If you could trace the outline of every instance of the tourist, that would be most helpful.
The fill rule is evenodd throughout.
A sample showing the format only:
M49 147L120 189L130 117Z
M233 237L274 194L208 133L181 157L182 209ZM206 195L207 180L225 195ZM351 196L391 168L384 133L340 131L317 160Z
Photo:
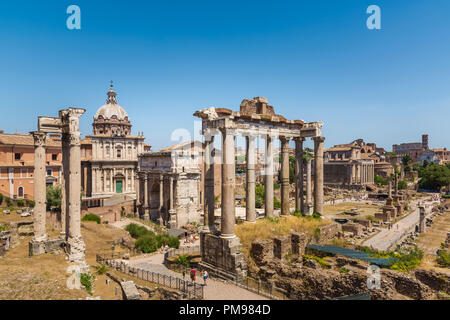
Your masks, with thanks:
M186 273L184 269L182 273L183 279L184 282L185 278Z
M196 282L195 281L196 276L196 272L195 268L192 268L190 272L190 275L192 283Z
M204 286L208 285L207 284L206 281L207 283L208 274L206 270L203 270L203 274Z
M189 232L185 231L185 243L189 242L188 241L188 233Z

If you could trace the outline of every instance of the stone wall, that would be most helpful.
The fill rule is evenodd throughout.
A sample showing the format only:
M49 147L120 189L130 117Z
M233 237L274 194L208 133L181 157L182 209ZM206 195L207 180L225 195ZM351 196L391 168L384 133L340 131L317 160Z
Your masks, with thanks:
M202 260L199 265L200 268L207 269L211 274L221 278L232 280L240 279L246 275L247 265L244 255L240 251L242 247L239 238L235 237L230 239L222 238L217 235L205 233L200 234Z
M9 251L10 245L10 232L8 231L2 231L4 232L0 232L0 257L4 256L4 255L8 249Z
M89 213L98 215L101 219L101 223L112 223L120 220L121 216L121 211L123 210L125 214L134 214L135 210L135 200L131 201L128 201L111 206L98 207L94 207L82 210L81 217Z

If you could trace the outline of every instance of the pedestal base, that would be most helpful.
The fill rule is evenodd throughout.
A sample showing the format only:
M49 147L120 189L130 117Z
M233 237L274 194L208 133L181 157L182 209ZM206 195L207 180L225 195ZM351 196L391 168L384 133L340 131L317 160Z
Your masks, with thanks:
M201 254L202 260L199 264L199 269L206 269L211 275L222 279L235 281L240 280L246 276L247 266L244 255L239 251L242 247L239 237L227 238L223 238L218 235L209 233L202 232L200 235Z
M31 240L29 243L29 257L42 254L47 253L56 253L60 252L64 249L65 243L66 242L62 239L52 239L54 240L49 240L39 241Z
M81 237L78 237L74 238L69 238L67 242L67 250L69 261L72 262L80 264L86 264L85 259L85 246L84 242Z

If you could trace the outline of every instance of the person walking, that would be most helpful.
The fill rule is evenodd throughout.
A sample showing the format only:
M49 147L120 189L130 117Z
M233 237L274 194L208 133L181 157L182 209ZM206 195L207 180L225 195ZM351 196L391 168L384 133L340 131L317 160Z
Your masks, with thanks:
M184 269L182 273L183 278L183 282L185 280L186 272Z
M204 286L208 285L207 284L208 272L205 270L203 270L203 274Z
M196 282L195 281L196 276L196 272L195 268L192 268L190 272L190 275L192 283Z
M189 232L185 231L185 243L189 242L188 241L188 233Z

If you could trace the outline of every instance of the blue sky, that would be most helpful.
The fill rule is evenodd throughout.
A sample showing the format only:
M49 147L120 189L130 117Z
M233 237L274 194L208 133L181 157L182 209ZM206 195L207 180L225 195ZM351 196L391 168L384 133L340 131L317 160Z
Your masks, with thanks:
M345 0L339 1L312 0L308 1L113 1L4 1L0 3L0 107L1 113L0 128L10 133L36 130L38 115L56 116L59 109L71 106L83 107L88 110L80 122L83 134L91 133L92 118L98 108L104 103L110 80L114 81L119 103L126 109L133 124L132 132L143 131L154 150L172 144L171 133L179 127L193 131L193 111L212 106L238 109L243 98L266 96L277 112L288 118L309 121L324 121L325 147L359 138L374 142L390 150L393 143L421 141L421 133L429 133L431 147L450 147L449 121L450 117L450 0L416 1ZM66 7L76 3L81 9L81 30L67 30L66 25ZM381 9L381 30L368 30L366 26L366 7L376 3Z

